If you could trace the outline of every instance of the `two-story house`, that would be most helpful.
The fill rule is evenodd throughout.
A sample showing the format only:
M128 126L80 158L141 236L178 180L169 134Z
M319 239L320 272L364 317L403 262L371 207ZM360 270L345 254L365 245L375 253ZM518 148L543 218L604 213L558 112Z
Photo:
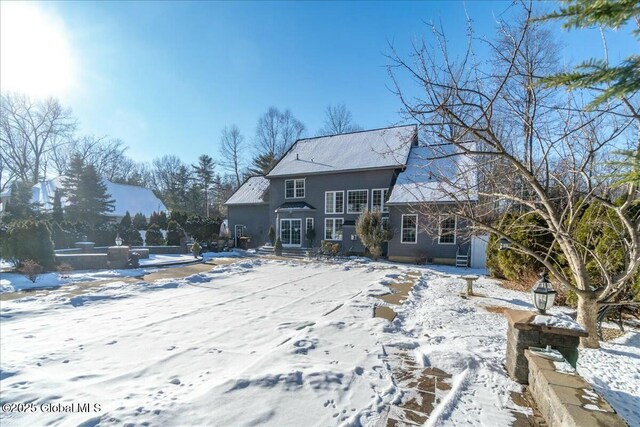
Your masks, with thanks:
M448 203L439 192L434 190L421 191L433 187L428 175L422 173L421 157L427 147L419 147L417 127L410 125L298 140L269 173L264 177L253 177L247 180L226 203L229 210L229 226L234 238L244 235L252 236L252 245L259 246L268 241L267 230L273 226L284 247L303 247L318 246L322 240L339 243L345 252L362 253L365 249L356 234L355 225L360 214L366 210L379 210L383 216L383 222L394 230L393 237L388 243L387 256L392 260L413 262L417 257L444 263L455 263L456 253L468 253L469 244L457 237L456 228L463 226L454 218L444 217L438 232L433 233L420 227L420 206ZM315 238L312 243L306 238L308 229L315 230Z

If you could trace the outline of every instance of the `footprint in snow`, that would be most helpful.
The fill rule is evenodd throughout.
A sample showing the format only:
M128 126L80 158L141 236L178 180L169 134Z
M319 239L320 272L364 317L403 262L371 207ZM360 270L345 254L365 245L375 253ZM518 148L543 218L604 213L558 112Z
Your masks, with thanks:
M114 340L109 342L105 345L112 345L117 343L118 341L116 340Z
M175 346L171 346L166 349L167 351L171 351L175 349L177 347Z
M181 384L181 380L180 382L179 378L174 378L169 381L172 384L176 385L180 385Z

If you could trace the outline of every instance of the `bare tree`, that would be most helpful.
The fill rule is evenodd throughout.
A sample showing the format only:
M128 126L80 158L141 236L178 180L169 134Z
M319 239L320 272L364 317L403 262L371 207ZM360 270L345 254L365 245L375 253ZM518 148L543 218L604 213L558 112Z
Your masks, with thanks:
M256 143L261 154L269 153L273 155L278 159L289 149L297 139L299 139L305 130L304 124L294 117L288 109L283 112L274 107L270 107L264 115L259 118L256 133Z
M87 135L71 141L59 147L51 152L50 161L55 172L59 175L64 175L69 165L70 159L74 156L79 156L85 164L89 164L93 165L99 175L111 181L115 180L119 176L126 174L125 169L131 166L130 163L125 161L127 148L121 140L117 139Z
M628 286L640 264L640 219L637 212L638 188L633 182L619 186L611 180L610 166L603 161L613 150L626 148L624 134L638 131L638 123L617 112L622 103L618 101L594 111L586 111L582 100L558 90L540 91L535 85L552 63L539 27L531 22L531 4L522 3L523 16L517 26L500 25L501 37L497 43L487 40L482 41L491 53L494 61L482 61L475 51L475 42L470 23L466 53L456 62L449 53L447 39L440 28L431 27L434 37L432 46L425 42L413 44L411 59L407 61L393 49L389 70L406 116L420 124L425 140L434 142L425 153L423 162L432 179L416 179L416 192L434 191L450 202L446 205L415 206L428 223L437 224L443 215L454 215L468 223L470 232L489 232L510 240L512 250L530 256L551 272L557 282L576 293L578 297L578 322L590 333L580 344L589 347L599 347L596 322L598 303ZM593 250L577 232L581 216L586 209L598 203L606 210L608 221L617 223L621 231L618 243L624 247L625 260L621 269L613 269L604 255ZM514 237L524 228L532 234L549 234L551 242L543 247L532 246ZM421 87L422 96L416 97L399 82L407 75ZM599 284L588 271L594 267L603 281ZM506 213L517 219L512 223L500 223ZM540 218L527 226L523 220L532 216Z
M58 100L52 98L42 101L34 101L24 95L12 94L1 95L0 104L0 153L4 166L18 179L26 182L35 183L46 174L47 162L47 156L54 150L66 143L76 129L76 122L71 114L71 110L63 107Z
M352 114L347 108L345 104L338 104L334 106L328 105L325 111L325 119L324 126L319 131L319 135L331 135L340 134L362 130L360 126L354 123L352 118Z
M221 164L235 176L237 186L239 187L241 183L241 172L243 165L244 138L241 134L239 128L235 125L224 128L221 135L221 141L220 150L222 158Z

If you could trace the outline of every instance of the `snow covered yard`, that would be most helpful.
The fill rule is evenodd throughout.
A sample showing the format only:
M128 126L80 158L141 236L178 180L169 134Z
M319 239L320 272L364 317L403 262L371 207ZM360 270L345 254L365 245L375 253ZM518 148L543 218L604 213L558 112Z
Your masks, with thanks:
M60 290L1 303L0 391L2 403L99 403L99 413L1 413L1 425L118 425L127 423L157 425L374 425L384 420L390 407L403 401L402 389L394 378L393 353L407 351L420 366L438 368L451 375L451 389L437 401L426 425L512 425L515 411L527 412L512 401L510 393L520 391L520 386L509 379L504 369L507 323L502 315L487 311L482 306L528 307L528 295L498 287L493 280L479 279L475 290L485 298L462 299L463 281L449 274L466 274L467 270L421 268L356 260L332 264L278 261L252 258L184 278L135 283L115 281L74 296ZM606 348L587 355L581 368L632 425L636 415L639 347L637 335L615 346L615 363L626 366L620 371L602 367L601 361L610 356ZM388 285L400 280L411 270L423 273L405 304L393 307L399 315L392 323L372 317L373 305L380 302L373 296L388 292Z

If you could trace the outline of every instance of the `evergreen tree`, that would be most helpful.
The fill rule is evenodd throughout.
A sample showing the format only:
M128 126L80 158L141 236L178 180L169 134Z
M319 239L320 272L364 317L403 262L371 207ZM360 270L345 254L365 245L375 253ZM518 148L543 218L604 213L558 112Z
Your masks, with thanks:
M132 221L134 227L138 230L143 230L147 228L148 226L146 216L142 213L136 213Z
M254 158L253 162L253 166L249 169L250 173L254 175L265 175L271 171L278 161L278 160L272 151L267 153L261 154Z
M168 219L165 211L161 211L158 215L158 222L157 222L160 228L161 229L166 230L168 226Z
M198 157L198 164L193 166L199 187L203 190L204 196L204 208L203 212L205 216L209 217L209 190L214 180L214 168L215 164L213 160L210 156L204 154Z
M125 214L123 217L120 222L120 229L127 229L132 227L132 221L129 210L128 212L127 210Z
M578 65L571 71L548 77L542 80L549 86L565 86L571 89L590 89L598 88L600 93L591 103L589 107L593 108L615 97L624 99L631 96L640 90L640 55L634 54L627 57L619 65L611 65L607 59L590 59ZM595 26L618 29L625 25L630 20L637 20L640 15L640 3L636 0L569 0L558 10L541 19L560 19L564 20L563 28L587 28ZM634 38L640 38L640 24L633 31Z
M64 220L64 216L63 211L61 197L62 199L62 191L59 189L55 189L52 205L52 217L53 221L60 223Z
M32 202L33 193L32 191L32 187L27 181L16 181L12 183L11 192L11 197L6 210L6 216L5 221L9 222L14 220L31 219L37 216L37 204Z
M179 246L181 240L184 236L184 230L176 221L172 220L168 222L167 239L167 245L175 246Z
M145 242L147 246L162 246L165 244L165 240L159 227L157 224L151 224L147 230L145 237Z
M68 203L65 212L70 219L76 221L81 220L86 222L93 226L105 220L105 213L110 212L114 210L114 201L107 192L107 186L98 175L95 168L91 165L85 165L82 159L78 156L74 156L71 161L69 168L63 183L63 192L67 199Z

